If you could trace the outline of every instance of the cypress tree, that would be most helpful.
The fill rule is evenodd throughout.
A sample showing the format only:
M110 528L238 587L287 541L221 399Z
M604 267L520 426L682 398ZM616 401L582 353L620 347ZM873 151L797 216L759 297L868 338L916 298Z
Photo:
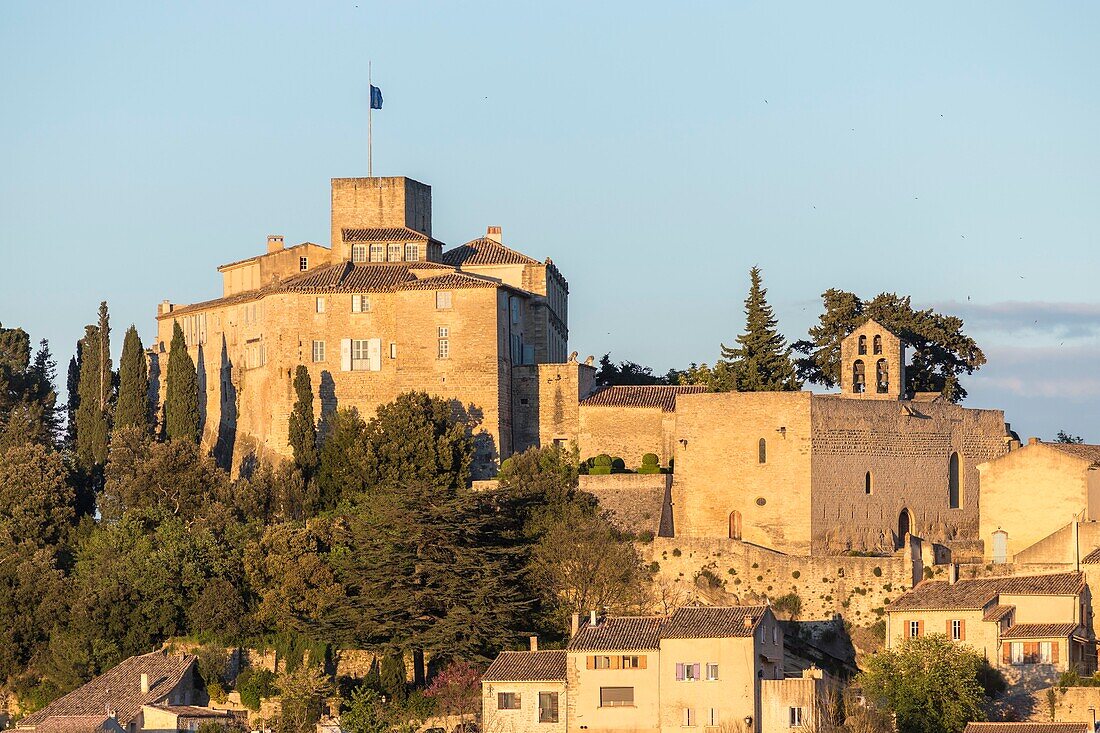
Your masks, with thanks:
M100 407L100 397L102 393L102 368L100 362L102 352L100 342L98 326L88 325L80 347L81 359L78 387L79 404L76 411L76 453L83 469L89 473L106 461L108 438L108 426L107 415Z
M750 272L751 284L749 294L745 301L746 326L744 333L737 338L737 347L721 346L722 359L728 363L734 378L733 388L739 391L796 391L802 389L791 356L791 350L783 336L779 333L773 311L766 299L766 290L762 285L761 269L754 266Z
M125 335L119 370L119 388L115 416L115 427L137 427L147 433L151 431L150 409L148 395L148 370L140 338L135 327L131 325Z
M79 404L79 387L82 345L83 341L78 339L75 355L71 358L68 366L66 384L67 393L65 445L75 451L76 445L76 434L77 430L76 417Z
M102 301L99 308L98 333L97 345L99 350L98 365L98 407L100 411L109 416L113 394L114 382L110 346L110 326L107 302Z
M165 435L169 440L182 439L198 442L200 418L198 402L198 381L195 365L188 351L182 329L177 321L173 329L166 378L167 382L165 405Z
M293 452L295 462L302 473L304 479L309 480L318 467L319 461L316 427L313 405L313 396L309 372L305 366L298 365L295 372L294 387L297 398L292 412L289 417L288 439Z

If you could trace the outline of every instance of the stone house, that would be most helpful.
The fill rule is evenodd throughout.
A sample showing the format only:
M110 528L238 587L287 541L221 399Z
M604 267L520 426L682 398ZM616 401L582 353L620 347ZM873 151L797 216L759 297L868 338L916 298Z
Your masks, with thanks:
M1012 563L1018 558L1032 562L1072 562L1073 558L1065 557L1065 549L1069 543L1054 536L1076 522L1094 523L1100 520L1100 445L1045 443L1032 437L1026 446L978 466L981 481L980 538L984 544L985 560L995 563Z
M619 617L591 615L586 622L575 621L575 632L564 651L502 652L483 679L483 720L487 732L550 729L550 722L540 724L541 712L536 715L535 694L542 712L544 695L558 694L554 727L596 733L624 733L628 731L676 731L696 727L734 731L772 731L780 721L783 728L811 727L825 679L815 670L792 679L783 678L783 629L767 606L681 607L668 616ZM550 677L554 679L532 681L532 677Z
M973 722L966 725L963 733L1094 733L1094 727L1092 723L1086 722Z
M886 607L886 647L895 648L906 638L940 634L955 642L968 645L982 654L994 668L1002 670L1010 681L1026 680L1031 682L1056 679L1060 673L1072 669L1089 675L1096 667L1095 639L1092 633L1091 598L1082 572L978 578L949 581L924 581Z

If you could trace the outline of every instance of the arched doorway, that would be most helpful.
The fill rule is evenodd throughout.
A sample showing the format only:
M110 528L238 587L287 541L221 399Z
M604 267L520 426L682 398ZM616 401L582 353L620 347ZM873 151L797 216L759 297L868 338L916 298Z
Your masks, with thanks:
M898 528L898 534L899 542L903 542L906 534L912 533L912 519L911 514L907 508L905 508L899 513Z
M740 540L742 535L742 522L741 513L735 509L729 516L729 538L732 539Z

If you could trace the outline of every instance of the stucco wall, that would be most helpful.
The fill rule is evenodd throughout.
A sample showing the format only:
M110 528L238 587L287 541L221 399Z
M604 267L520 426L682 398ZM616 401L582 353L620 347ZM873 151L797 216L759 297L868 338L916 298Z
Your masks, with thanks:
M567 684L570 691L568 705L568 730L572 733L584 730L593 733L628 733L636 731L656 731L660 729L659 718L660 710L659 655L656 651L616 650L604 650L600 655L647 655L646 669L586 669L586 657L594 652L569 652L567 662ZM600 687L634 687L634 706L600 707Z
M535 731L547 733L564 733L567 728L567 698L566 687L563 682L487 682L482 682L482 720L481 729L487 733L534 733ZM558 692L558 723L539 723L539 692L547 693ZM498 694L504 692L520 693L520 709L498 710Z

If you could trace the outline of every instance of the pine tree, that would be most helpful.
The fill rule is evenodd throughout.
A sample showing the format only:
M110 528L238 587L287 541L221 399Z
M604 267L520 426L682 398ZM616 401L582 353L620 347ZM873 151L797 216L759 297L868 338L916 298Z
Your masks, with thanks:
M76 412L76 453L83 469L89 473L105 462L107 454L109 428L106 414L100 407L100 397L102 393L102 370L100 362L102 351L100 346L99 327L88 325L80 349L81 357L80 374L78 383L79 403Z
M136 426L146 432L151 430L150 409L148 395L149 384L147 367L142 343L135 327L131 325L125 335L122 355L120 360L118 397L115 414L115 428Z
M305 366L298 365L295 372L294 387L297 398L292 412L289 417L288 439L294 455L294 460L305 480L309 480L315 472L319 463L316 426L313 405L313 396L309 372Z
M722 359L728 363L734 378L734 388L738 391L799 391L802 385L797 377L790 350L783 335L778 332L773 310L766 300L766 290L762 285L761 268L753 267L750 272L751 286L745 302L746 323L745 332L737 338L737 347L733 348L722 345Z
M197 372L193 361L188 351L183 332L177 321L173 330L166 376L167 383L165 405L165 434L168 439L182 439L198 443L200 420Z

